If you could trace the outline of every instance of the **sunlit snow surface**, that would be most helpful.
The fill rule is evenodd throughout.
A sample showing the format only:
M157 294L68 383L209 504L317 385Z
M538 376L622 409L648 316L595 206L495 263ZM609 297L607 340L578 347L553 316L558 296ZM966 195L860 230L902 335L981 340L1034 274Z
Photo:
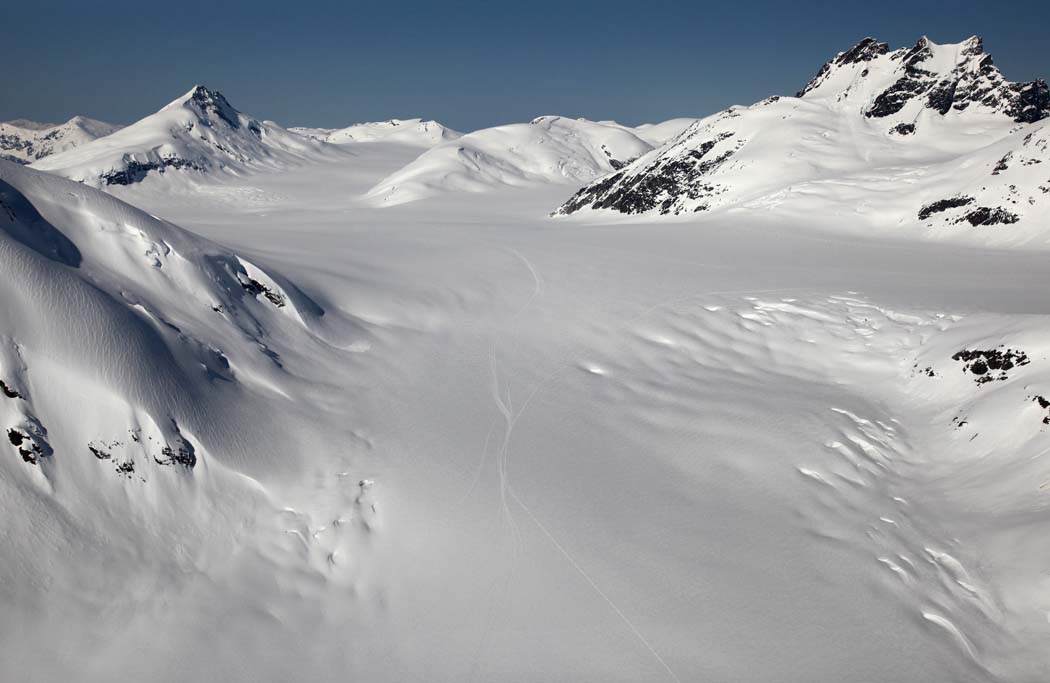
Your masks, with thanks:
M361 142L349 154L279 172L174 186L161 176L111 191L142 213L91 189L10 165L0 167L15 219L0 213L0 377L19 398L0 396L2 428L46 429L47 454L28 464L5 439L0 460L0 676L3 680L742 681L1039 681L1050 675L1047 516L1050 432L1039 397L1050 397L1046 252L965 246L883 235L846 217L819 225L762 212L726 214L700 222L607 224L547 217L575 188L563 185L502 189L373 208L359 196L419 154L418 147ZM956 352L1021 350L1028 359L987 383ZM196 464L161 463L160 442L192 445Z

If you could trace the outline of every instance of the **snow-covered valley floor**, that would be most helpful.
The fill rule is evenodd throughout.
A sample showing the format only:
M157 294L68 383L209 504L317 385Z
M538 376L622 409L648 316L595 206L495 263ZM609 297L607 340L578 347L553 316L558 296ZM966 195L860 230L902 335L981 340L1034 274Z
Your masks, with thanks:
M604 223L548 217L573 191L563 185L444 196L392 207L370 207L358 197L420 152L398 145L361 143L341 158L192 188L154 177L111 194L219 244L290 281L324 312L307 326L280 326L257 346L230 339L228 388L182 428L196 440L199 463L190 474L162 472L148 479L73 474L48 493L10 476L0 489L5 511L0 600L0 676L3 680L662 681L1039 681L1050 677L1050 552L1042 528L1050 515L1050 429L1040 397L1050 397L1050 278L1045 251L986 249L866 235L850 224L820 226L726 213L698 223ZM41 362L35 383L62 382L64 401L37 406L45 423L106 412L99 399ZM52 427L54 457L90 459L80 431ZM971 370L1005 350L1023 352L997 381Z

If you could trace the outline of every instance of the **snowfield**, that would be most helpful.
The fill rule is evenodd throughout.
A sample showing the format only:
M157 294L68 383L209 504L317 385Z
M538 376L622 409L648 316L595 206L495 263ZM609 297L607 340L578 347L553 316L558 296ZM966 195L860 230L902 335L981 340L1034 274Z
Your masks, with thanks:
M343 681L1044 681L1050 678L1050 548L1044 541L1050 491L1050 279L1045 194L1047 121L1009 98L1029 91L995 79L973 41L895 51L869 40L833 59L803 94L699 118L636 128L556 117L487 129L429 146L382 133L337 145L229 112L213 91L197 91L122 131L28 167L0 160L0 481L0 680ZM979 98L942 114L923 104L964 56L961 74L984 74ZM880 118L864 114L886 91L916 93L899 111ZM1018 221L971 222L969 213L981 207L1015 212ZM696 164L733 150L717 169L694 173ZM708 198L689 195L717 182L727 189Z

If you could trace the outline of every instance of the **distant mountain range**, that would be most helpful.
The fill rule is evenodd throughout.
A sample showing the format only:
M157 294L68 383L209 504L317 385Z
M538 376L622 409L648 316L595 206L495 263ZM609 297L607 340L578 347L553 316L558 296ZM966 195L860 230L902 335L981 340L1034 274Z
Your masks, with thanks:
M173 170L208 174L220 171L236 175L263 169L273 169L318 158L325 154L326 146L318 141L290 132L273 122L257 120L236 110L221 93L198 85L154 114L110 135L66 152L48 157L36 163L34 167L94 186L128 185L142 181L151 173L162 174Z
M332 144L345 144L375 142L391 142L420 147L431 147L442 142L459 138L462 134L435 121L417 118L405 120L395 119L379 122L362 123L343 128L321 128L291 127L290 131Z
M0 123L0 157L18 163L29 164L49 156L75 148L119 130L122 126L110 124L81 116L77 116L62 124L42 123L21 119Z

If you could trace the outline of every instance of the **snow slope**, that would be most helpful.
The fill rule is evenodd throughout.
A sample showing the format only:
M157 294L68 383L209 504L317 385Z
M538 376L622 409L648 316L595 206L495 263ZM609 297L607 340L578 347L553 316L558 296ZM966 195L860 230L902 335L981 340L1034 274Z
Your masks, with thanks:
M76 116L63 124L54 124L40 123L24 120L0 122L0 157L20 163L28 164L46 157L72 149L120 130L122 126L107 123L80 116Z
M0 576L0 678L15 680L196 680L953 681L1044 681L1050 675L1045 496L1049 371L1046 249L1004 250L818 233L810 221L774 212L712 214L706 223L555 224L544 215L565 187L535 183L378 209L354 199L414 152L402 145L361 145L357 154L250 177L252 187L273 198L264 208L236 193L218 205L199 198L230 186L207 177L200 194L170 192L159 182L119 188L148 214L90 188L9 164L0 168L16 218L1 223L2 331L19 351L0 358L2 418L20 441L0 449ZM149 215L168 216L206 240Z
M320 142L290 132L272 122L256 120L234 109L221 94L201 86L196 87L155 113L107 137L37 162L34 167L97 187L136 184L151 175L164 175L174 171L180 176L197 178L219 172L236 176L262 170L270 170L323 158L334 150Z
M435 121L416 118L407 120L393 119L387 121L362 123L339 129L295 127L288 130L325 142L336 144L347 144L365 142L391 142L419 147L429 148L441 143L461 137L462 133L453 130Z
M481 192L505 185L520 186L538 183L580 183L617 168L651 149L651 145L628 129L613 123L603 123L546 115L526 124L511 124L476 131L434 147L400 170L384 178L368 191L366 198L375 205L390 206L449 192Z
M675 118L660 123L650 124L643 124L631 129L636 135L655 147L665 144L682 133L698 120L694 118Z
M958 44L938 45L923 37L913 48L890 51L887 45L867 38L827 63L797 98L775 96L749 107L734 107L693 124L680 138L580 190L556 212L563 215L581 211L608 210L626 214L690 214L726 208L773 210L818 216L870 214L883 226L990 226L1023 222L1035 230L1047 217L1050 195L1042 189L1050 178L1039 164L1046 160L1045 119L1050 113L1050 95L1043 81L1019 84L1005 81L976 36ZM970 198L966 210L931 214L923 208L953 197ZM1014 155L1025 159L1009 166Z

